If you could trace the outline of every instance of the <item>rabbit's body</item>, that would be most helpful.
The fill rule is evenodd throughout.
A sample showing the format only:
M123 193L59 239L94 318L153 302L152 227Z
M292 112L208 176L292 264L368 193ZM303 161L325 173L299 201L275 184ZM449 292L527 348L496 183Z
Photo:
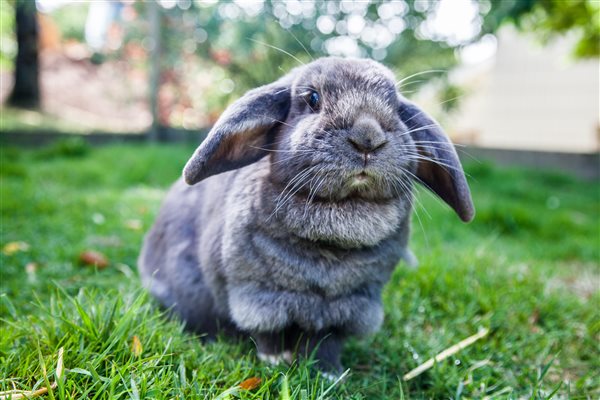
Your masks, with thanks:
M294 324L307 331L318 331L327 328L339 328L350 334L365 334L375 332L382 323L381 289L402 256L408 239L408 202L394 202L364 205L362 200L339 203L313 202L307 204L298 198L274 213L275 199L282 190L264 178L270 171L267 157L257 163L207 179L195 186L188 186L180 179L172 188L153 229L148 235L140 261L141 274L154 295L185 318L192 328L202 330L206 315L213 312L224 323L231 319L235 326L245 331L278 331ZM184 279L180 279L182 269L187 270ZM202 204L201 209L194 209L193 204ZM363 227L359 232L353 226Z
M435 122L396 92L392 73L375 61L326 58L296 69L274 83L249 92L226 110L184 169L185 183L179 180L170 191L155 224L145 241L139 261L143 282L157 298L196 331L214 334L221 328L251 333L264 360L289 359L294 351L307 356L314 351L322 369L339 372L341 344L344 337L375 332L384 320L380 293L400 258L413 262L408 247L413 179L418 179L448 203L465 222L474 216L469 190L453 147Z

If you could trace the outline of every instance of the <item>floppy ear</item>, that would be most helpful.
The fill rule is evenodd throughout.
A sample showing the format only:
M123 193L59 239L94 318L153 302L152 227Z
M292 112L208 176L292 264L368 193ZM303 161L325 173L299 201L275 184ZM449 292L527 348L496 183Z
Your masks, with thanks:
M286 119L290 106L291 76L285 76L276 82L251 90L228 107L218 120L206 138L196 150L185 166L183 172L185 182L192 185L210 176L245 166L258 160L267 154L270 147L273 143L276 129Z
M469 188L460 162L454 147L438 123L415 105L400 97L400 108L399 112L400 118L407 127L410 135L414 142L419 153L419 157L416 175L422 183L452 207L457 214L466 223L473 219L475 212Z

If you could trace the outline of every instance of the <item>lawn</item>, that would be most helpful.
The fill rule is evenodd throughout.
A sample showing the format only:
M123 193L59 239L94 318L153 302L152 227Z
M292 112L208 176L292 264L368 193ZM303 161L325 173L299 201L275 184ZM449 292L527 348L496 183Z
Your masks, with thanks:
M600 185L596 182L582 182L560 174L498 168L474 161L466 165L478 214L472 224L462 224L449 209L422 190L419 195L421 205L413 222L412 248L421 265L413 271L400 264L384 293L386 320L381 331L373 337L353 340L345 348L343 361L349 372L345 380L336 384L322 379L310 368L310 361L290 366L269 367L258 362L251 342L237 342L224 338L207 345L182 330L179 322L166 319L140 287L135 262L144 232L149 229L169 184L176 179L192 147L170 145L148 146L115 145L90 149L75 140L37 151L1 147L1 204L0 391L43 388L54 382L59 349L64 348L64 373L47 397L62 399L80 398L293 399L552 398L600 398L600 384L599 203ZM433 356L481 329L490 328L489 335L406 383L401 376ZM106 269L81 265L78 255L87 249L101 252L110 260Z

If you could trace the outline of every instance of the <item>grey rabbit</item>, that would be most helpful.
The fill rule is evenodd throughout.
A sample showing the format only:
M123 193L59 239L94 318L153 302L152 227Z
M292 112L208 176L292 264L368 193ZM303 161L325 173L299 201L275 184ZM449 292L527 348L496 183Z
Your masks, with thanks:
M467 223L475 216L470 191L454 148L437 122L398 93L392 71L372 60L328 57L297 67L275 82L250 91L228 107L185 166L182 177L171 188L154 225L145 238L138 264L144 286L167 308L182 319L190 330L212 337L220 331L252 336L260 359L272 362L313 356L320 371L334 377L342 371L340 357L343 341L349 336L375 333L383 320L381 292L399 261L416 262L408 247L413 182L420 182L440 197Z

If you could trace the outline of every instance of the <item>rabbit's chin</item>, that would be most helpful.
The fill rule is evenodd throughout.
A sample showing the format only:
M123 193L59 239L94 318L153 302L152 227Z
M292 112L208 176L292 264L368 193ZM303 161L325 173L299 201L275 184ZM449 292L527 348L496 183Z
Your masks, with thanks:
M412 184L410 181L401 183L399 179L392 180L389 176L385 177L381 174L377 174L370 171L362 171L360 172L346 174L339 178L331 180L328 185L323 188L320 193L317 193L312 197L318 201L340 202L357 201L363 201L381 203L399 199L410 193Z
M376 201L387 201L393 198L397 193L394 192L391 186L383 183L384 181L378 176L366 171L362 171L358 173L352 174L343 180L343 183L338 191L332 197L340 201L355 199L357 200Z
M291 232L299 237L315 241L327 242L346 248L358 248L368 246L374 246L394 233L408 213L407 204L396 199L383 202L375 202L354 198L347 197L344 201L335 202L327 201L318 201L309 203L296 199L290 202L287 208L279 217L279 221Z
M314 241L327 242L345 248L358 248L376 245L380 242L394 233L410 212L411 198L409 192L405 196L382 199L381 194L366 182L351 182L343 185L334 198L330 196L309 198L305 195L294 195L279 204L275 200L278 193L274 192L266 199L266 204L271 204L273 208L268 210L271 222L298 237Z

